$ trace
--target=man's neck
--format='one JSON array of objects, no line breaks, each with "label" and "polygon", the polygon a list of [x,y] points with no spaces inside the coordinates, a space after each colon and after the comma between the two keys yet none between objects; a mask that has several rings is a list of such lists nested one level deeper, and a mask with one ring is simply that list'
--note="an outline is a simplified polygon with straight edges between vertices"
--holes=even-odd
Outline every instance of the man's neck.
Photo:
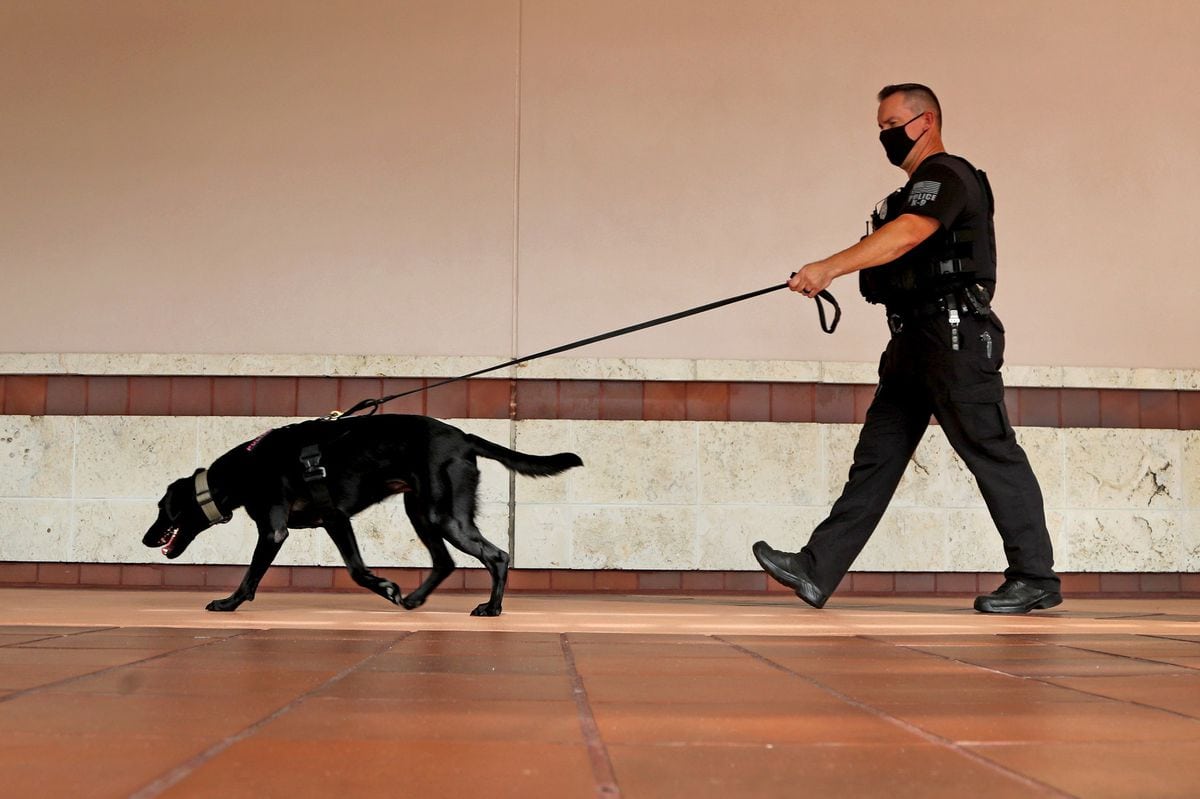
[{"label": "man's neck", "polygon": [[932,156],[946,152],[943,144],[940,139],[936,139],[929,142],[923,150],[919,150],[912,164],[905,169],[908,176],[910,179],[921,163]]}]

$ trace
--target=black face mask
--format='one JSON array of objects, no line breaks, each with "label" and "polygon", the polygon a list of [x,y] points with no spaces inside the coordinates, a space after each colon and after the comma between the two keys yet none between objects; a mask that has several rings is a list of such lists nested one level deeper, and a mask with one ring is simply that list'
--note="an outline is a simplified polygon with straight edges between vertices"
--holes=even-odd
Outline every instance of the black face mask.
[{"label": "black face mask", "polygon": [[906,132],[907,125],[921,117],[924,111],[903,124],[892,128],[880,131],[879,138],[889,162],[896,166],[900,166],[911,151],[924,132],[915,140],[909,139]]}]

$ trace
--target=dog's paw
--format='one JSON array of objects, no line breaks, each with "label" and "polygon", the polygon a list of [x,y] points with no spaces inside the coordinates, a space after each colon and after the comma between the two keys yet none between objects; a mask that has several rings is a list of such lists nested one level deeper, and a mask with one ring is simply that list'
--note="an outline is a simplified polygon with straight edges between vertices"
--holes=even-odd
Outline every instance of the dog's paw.
[{"label": "dog's paw", "polygon": [[404,599],[400,587],[395,583],[388,581],[383,581],[380,586],[381,595],[386,599],[394,604],[400,605],[404,605]]},{"label": "dog's paw", "polygon": [[206,610],[216,612],[231,612],[237,609],[240,604],[238,601],[229,599],[219,599],[212,601],[206,605]]},{"label": "dog's paw", "polygon": [[403,607],[409,610],[413,610],[422,606],[425,602],[424,598],[417,597],[415,598],[411,595],[402,599],[400,603]]},{"label": "dog's paw", "polygon": [[482,617],[495,617],[501,615],[502,610],[500,606],[493,607],[488,603],[483,603],[471,611],[471,616]]}]

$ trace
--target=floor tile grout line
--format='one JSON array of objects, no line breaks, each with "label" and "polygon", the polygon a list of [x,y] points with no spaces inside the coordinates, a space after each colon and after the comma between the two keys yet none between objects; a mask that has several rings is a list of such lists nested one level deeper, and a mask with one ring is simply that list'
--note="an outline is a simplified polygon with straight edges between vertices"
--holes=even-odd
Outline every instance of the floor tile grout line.
[{"label": "floor tile grout line", "polygon": [[[155,661],[177,653],[199,649],[219,643],[223,641],[233,640],[256,630],[250,629],[236,635],[215,638],[196,645],[175,649],[125,663],[116,664],[51,682],[21,690],[5,696],[0,696],[0,703],[2,703],[43,691],[50,690],[84,679],[98,676],[116,670]],[[54,648],[35,648],[39,651],[55,651]],[[80,651],[75,649],[66,649],[60,651]],[[119,648],[105,651],[121,651]],[[121,629],[115,627],[106,629]]]},{"label": "floor tile grout line", "polygon": [[1042,678],[1038,677],[1030,677],[1026,678],[1037,683],[1112,702],[1161,712],[1190,721],[1200,723],[1200,717],[1163,707],[1135,700],[1113,697],[1069,685],[1053,682],[1053,677]]},{"label": "floor tile grout line", "polygon": [[[991,667],[972,663],[938,653],[918,650],[926,655],[940,658],[947,661],[1028,682],[1036,683],[1120,704],[1125,704],[1158,711],[1191,721],[1200,722],[1200,717],[1183,713],[1175,710],[1133,700],[1117,698],[1085,690],[1078,687],[1053,682],[1054,676],[1023,675],[1015,674]],[[1060,678],[1077,676],[1087,679],[1087,675],[1059,675]],[[1064,646],[1061,648],[1074,649],[1074,647]],[[1138,660],[1142,659],[1131,657],[1127,659]],[[1128,657],[1120,655],[1112,655],[1116,657]],[[1143,675],[1124,675],[1126,676],[1147,676]]]},{"label": "floor tile grout line", "polygon": [[583,680],[578,671],[574,654],[566,633],[561,633],[559,637],[571,684],[573,698],[577,708],[581,732],[586,745],[594,779],[597,797],[621,797],[621,791],[617,783],[611,760],[595,719]]},{"label": "floor tile grout line", "polygon": [[949,750],[986,768],[1022,783],[1027,787],[1050,792],[1051,795],[1065,799],[1076,799],[1074,795],[1007,767],[971,750],[960,746],[955,742],[924,729],[864,702],[858,700],[809,676],[796,671],[752,650],[719,636],[713,637],[777,670],[804,680],[837,699],[915,735],[928,742]]},{"label": "floor tile grout line", "polygon": [[[1160,666],[1169,666],[1187,671],[1200,672],[1200,668],[1185,665],[1181,665],[1146,657],[1119,653],[1108,652],[1101,650],[1090,649],[1084,646],[1065,644],[1055,642],[1053,645],[1061,648],[1104,655],[1117,658],[1134,661],[1140,663],[1154,664]],[[1200,653],[1200,646],[1197,651]]]},{"label": "floor tile grout line", "polygon": [[[99,649],[114,651],[130,648],[129,646],[96,647],[56,647],[50,646],[30,647],[30,645],[57,639],[63,639],[89,635],[127,630],[138,630],[155,629],[148,627],[137,627],[105,626],[68,633],[56,634],[17,643],[7,644],[0,644],[0,648],[14,648],[27,647],[44,650],[70,649],[68,650]],[[205,633],[226,630],[235,630],[239,628],[205,627],[196,627],[192,628],[169,628],[175,630],[186,630],[197,633]],[[247,634],[264,631],[268,628],[248,628],[227,637],[231,640]],[[176,638],[185,639],[186,635],[175,635],[165,634],[157,637],[162,638]],[[152,635],[129,635],[125,637],[153,639],[157,636]]]},{"label": "floor tile grout line", "polygon": [[[58,632],[34,633],[34,635],[45,635],[41,638],[35,638],[30,641],[23,641],[19,643],[4,644],[0,644],[0,649],[7,649],[13,647],[23,647],[27,644],[36,643],[44,641],[53,641],[54,638],[72,638],[75,636],[82,636],[91,635],[92,632],[107,632],[111,630],[120,630],[121,627],[104,626],[102,627],[89,627],[85,630],[77,630],[73,632]],[[19,633],[10,633],[10,635],[23,635]],[[54,647],[43,647],[47,649],[54,649]]]},{"label": "floor tile grout line", "polygon": [[162,776],[130,795],[129,799],[152,799],[187,778],[197,769],[225,750],[256,733],[259,729],[289,712],[305,700],[320,691],[338,683],[358,670],[368,662],[389,651],[402,641],[413,635],[416,631],[407,631],[354,664],[345,668],[324,682],[295,697],[274,711],[232,735],[228,736],[177,766]]},{"label": "floor tile grout line", "polygon": [[[1146,612],[1144,613],[1138,613],[1114,615],[1108,618],[1115,621],[1119,620],[1148,619],[1158,617],[1170,618],[1171,614],[1159,612]],[[1062,612],[1057,615],[1063,615]]]},{"label": "floor tile grout line", "polygon": [[1190,643],[1194,644],[1198,647],[1200,647],[1200,641],[1191,640],[1187,638],[1181,638],[1177,636],[1184,634],[1177,634],[1173,635],[1160,633],[1154,634],[1135,634],[1139,637],[1175,641],[1185,643]]},{"label": "floor tile grout line", "polygon": [[[1045,676],[1029,676],[1028,679],[1044,684],[1086,695],[1142,708],[1155,710],[1195,722],[1200,722],[1200,717],[1171,709],[1131,699],[1117,698],[1089,691],[1077,686],[1065,685],[1053,682],[1054,675]],[[1193,672],[1200,671],[1190,667],[1176,665],[1134,656],[1104,652],[1097,653],[1139,662],[1154,663],[1160,665],[1167,665]],[[1051,642],[1056,646],[1068,649],[1092,652],[1097,651]],[[1075,676],[1080,676],[1086,678],[1087,675],[1060,675],[1060,678]],[[1130,676],[1146,676],[1144,675],[1126,675]],[[1123,676],[1121,675],[1105,675],[1109,676]]]},{"label": "floor tile grout line", "polygon": [[[0,644],[0,649],[26,646],[30,644],[37,643],[58,638],[66,638],[100,632],[122,629],[118,627],[106,626],[81,630],[71,633],[45,634],[44,637],[39,637],[17,643]],[[54,649],[54,647],[43,647],[47,649]]]},{"label": "floor tile grout line", "polygon": [[[1110,652],[1103,650],[1090,648],[1085,645],[1067,643],[1057,640],[1050,640],[1045,642],[1037,641],[1030,642],[1066,649],[1133,661],[1141,663],[1148,663],[1163,666],[1169,666],[1190,671],[1200,671],[1200,668],[1176,664],[1137,655]],[[1137,638],[1151,638],[1178,641],[1188,643],[1194,643],[1197,648],[1197,653],[1200,654],[1200,643],[1189,642],[1162,636],[1153,636],[1138,634],[1130,634],[1126,637]],[[1018,634],[1018,638],[1027,638],[1028,634]],[[1075,676],[1073,675],[1060,675],[1064,676]]]}]

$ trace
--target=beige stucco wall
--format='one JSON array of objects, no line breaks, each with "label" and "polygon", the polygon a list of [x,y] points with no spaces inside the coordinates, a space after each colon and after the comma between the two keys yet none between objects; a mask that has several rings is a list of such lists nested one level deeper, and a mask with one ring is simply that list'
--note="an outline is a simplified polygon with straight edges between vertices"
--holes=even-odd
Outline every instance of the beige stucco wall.
[{"label": "beige stucco wall", "polygon": [[[796,266],[856,240],[869,207],[904,179],[886,164],[875,137],[873,93],[884,83],[917,79],[935,86],[944,101],[947,143],[988,170],[997,191],[1001,268],[999,308],[1010,330],[1010,364],[1200,368],[1194,195],[1200,180],[1200,99],[1190,78],[1200,65],[1200,5],[1190,1],[1036,0],[818,3],[753,0],[520,0],[166,2],[44,0],[0,5],[0,352],[493,355],[536,349],[781,280]],[[781,295],[594,347],[594,356],[871,362],[883,341],[880,321],[845,280],[835,286],[848,314],[838,336],[822,337],[804,300]]]},{"label": "beige stucco wall", "polygon": [[[479,529],[506,550],[512,517],[514,563],[523,568],[757,570],[749,546],[761,537],[783,548],[799,548],[828,511],[847,476],[858,425],[684,422],[458,420],[454,423],[478,435],[534,453],[578,451],[587,465],[551,479],[516,478],[511,500],[506,470],[492,462],[481,462]],[[0,547],[0,561],[163,562],[158,550],[142,547],[140,538],[157,513],[155,505],[167,483],[284,419],[202,417],[0,417]],[[1040,480],[1059,571],[1190,572],[1200,570],[1200,433],[1194,431],[1019,428],[1018,435]],[[969,473],[935,427],[926,434],[882,524],[853,568],[868,571],[1003,571],[1001,542]],[[354,519],[365,558],[374,566],[428,566],[429,558],[395,499],[372,508]],[[240,510],[233,523],[207,531],[181,558],[184,563],[247,563],[254,547],[254,527]],[[280,557],[280,564],[339,564],[337,552],[322,531],[294,531]],[[470,557],[455,553],[460,564],[475,565]]]}]

